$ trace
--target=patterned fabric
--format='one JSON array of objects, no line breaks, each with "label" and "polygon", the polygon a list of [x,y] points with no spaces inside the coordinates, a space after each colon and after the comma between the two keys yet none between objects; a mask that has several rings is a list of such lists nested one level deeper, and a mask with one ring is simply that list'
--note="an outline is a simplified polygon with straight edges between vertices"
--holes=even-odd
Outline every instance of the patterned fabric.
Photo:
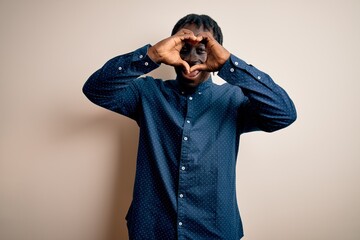
[{"label": "patterned fabric", "polygon": [[133,52],[116,57],[110,60],[90,77],[83,87],[83,92],[94,103],[108,109],[134,119],[140,127],[140,133],[133,199],[126,218],[127,220],[130,239],[151,239],[155,240],[170,239],[213,239],[236,240],[243,236],[243,230],[236,199],[235,174],[240,134],[257,130],[270,132],[286,127],[296,120],[296,111],[292,102],[284,90],[274,83],[269,76],[233,55],[229,59],[217,74],[228,83],[220,85],[213,84],[211,78],[201,84],[192,92],[183,92],[176,79],[165,81],[148,77],[139,77],[159,67],[146,55],[149,44]]}]

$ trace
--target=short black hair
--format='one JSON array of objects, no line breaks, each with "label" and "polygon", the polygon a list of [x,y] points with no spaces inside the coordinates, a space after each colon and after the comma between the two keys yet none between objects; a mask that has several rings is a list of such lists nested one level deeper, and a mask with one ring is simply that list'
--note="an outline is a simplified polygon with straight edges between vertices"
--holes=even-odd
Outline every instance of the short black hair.
[{"label": "short black hair", "polygon": [[223,41],[223,37],[221,29],[218,25],[217,22],[207,15],[189,14],[179,20],[175,25],[172,31],[171,35],[175,34],[182,28],[186,25],[189,24],[194,24],[198,27],[202,27],[207,30],[212,31],[214,38],[222,45]]}]

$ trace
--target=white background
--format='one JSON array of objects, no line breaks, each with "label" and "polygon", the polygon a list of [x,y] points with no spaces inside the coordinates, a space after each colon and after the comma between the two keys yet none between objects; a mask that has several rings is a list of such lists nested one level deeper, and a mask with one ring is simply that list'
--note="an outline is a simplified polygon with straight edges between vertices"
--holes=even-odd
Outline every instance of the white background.
[{"label": "white background", "polygon": [[[1,0],[0,5],[0,209],[0,240],[102,240],[127,239],[127,232],[124,218],[131,199],[138,135],[137,125],[131,120],[93,105],[82,94],[81,89],[86,79],[112,57],[132,51],[148,43],[154,44],[169,35],[175,22],[188,13],[204,13],[213,17],[223,29],[224,45],[229,51],[266,72],[290,94],[297,108],[298,120],[288,128],[275,133],[253,133],[242,136],[237,168],[237,196],[245,231],[245,240],[327,240],[331,239],[352,240],[360,239],[360,105],[360,57],[360,2],[356,0],[313,0],[309,1],[273,0],[172,1],[76,0],[51,1]],[[171,67],[162,66],[151,74],[167,78],[175,76]]]}]

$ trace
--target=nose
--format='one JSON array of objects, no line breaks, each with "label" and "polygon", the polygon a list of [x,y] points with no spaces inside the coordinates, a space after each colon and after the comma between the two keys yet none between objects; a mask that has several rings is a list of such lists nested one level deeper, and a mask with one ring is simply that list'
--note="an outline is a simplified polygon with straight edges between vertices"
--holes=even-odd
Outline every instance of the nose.
[{"label": "nose", "polygon": [[200,61],[200,59],[195,49],[193,49],[187,54],[186,55],[183,59],[191,66],[199,63]]}]

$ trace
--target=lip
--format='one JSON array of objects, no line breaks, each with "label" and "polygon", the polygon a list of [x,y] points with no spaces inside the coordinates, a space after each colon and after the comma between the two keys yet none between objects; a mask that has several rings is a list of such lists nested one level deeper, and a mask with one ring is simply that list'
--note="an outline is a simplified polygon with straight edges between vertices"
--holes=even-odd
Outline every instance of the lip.
[{"label": "lip", "polygon": [[195,71],[188,73],[184,72],[184,71],[182,72],[183,76],[184,77],[188,79],[195,79],[200,73],[200,71],[199,70],[195,70]]}]

